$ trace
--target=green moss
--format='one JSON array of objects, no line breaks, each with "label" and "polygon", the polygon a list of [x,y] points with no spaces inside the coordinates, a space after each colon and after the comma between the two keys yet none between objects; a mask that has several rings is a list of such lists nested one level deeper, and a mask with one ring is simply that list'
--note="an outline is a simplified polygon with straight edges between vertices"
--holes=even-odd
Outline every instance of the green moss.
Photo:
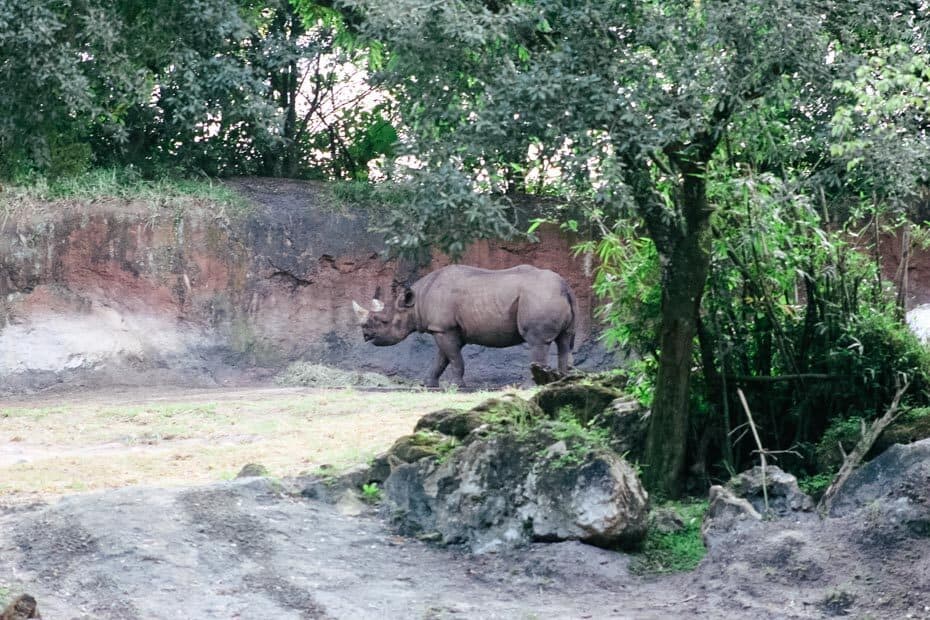
[{"label": "green moss", "polygon": [[511,394],[502,397],[489,399],[471,410],[478,413],[483,422],[492,426],[497,431],[515,432],[518,436],[523,436],[540,423],[545,418],[542,410],[535,404]]},{"label": "green moss", "polygon": [[707,500],[688,503],[674,502],[664,503],[656,508],[673,509],[682,519],[684,526],[681,530],[674,532],[662,532],[651,526],[640,549],[636,554],[630,566],[631,572],[642,575],[647,574],[659,574],[694,570],[706,553],[701,533],[701,525],[708,506]]}]

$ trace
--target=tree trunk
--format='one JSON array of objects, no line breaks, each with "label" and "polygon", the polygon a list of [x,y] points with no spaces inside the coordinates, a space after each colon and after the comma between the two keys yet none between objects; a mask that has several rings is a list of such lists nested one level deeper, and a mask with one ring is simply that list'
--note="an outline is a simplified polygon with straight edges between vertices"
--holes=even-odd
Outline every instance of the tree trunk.
[{"label": "tree trunk", "polygon": [[709,211],[706,199],[706,183],[700,174],[685,175],[682,196],[683,230],[658,244],[663,264],[663,281],[662,312],[658,374],[646,447],[644,474],[647,488],[653,493],[670,498],[679,497],[686,459],[689,418],[689,390],[699,306],[710,262],[709,234]]}]

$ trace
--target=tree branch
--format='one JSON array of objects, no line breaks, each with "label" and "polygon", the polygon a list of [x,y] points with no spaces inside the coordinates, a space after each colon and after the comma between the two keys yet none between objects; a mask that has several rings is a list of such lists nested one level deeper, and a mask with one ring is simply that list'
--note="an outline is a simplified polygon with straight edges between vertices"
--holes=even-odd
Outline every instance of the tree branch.
[{"label": "tree branch", "polygon": [[874,421],[868,429],[863,428],[861,438],[855,447],[846,457],[836,477],[819,502],[818,509],[824,514],[829,513],[835,497],[843,487],[853,472],[859,465],[883,431],[901,415],[898,409],[901,398],[909,386],[909,381],[897,391],[888,409],[882,417]]}]

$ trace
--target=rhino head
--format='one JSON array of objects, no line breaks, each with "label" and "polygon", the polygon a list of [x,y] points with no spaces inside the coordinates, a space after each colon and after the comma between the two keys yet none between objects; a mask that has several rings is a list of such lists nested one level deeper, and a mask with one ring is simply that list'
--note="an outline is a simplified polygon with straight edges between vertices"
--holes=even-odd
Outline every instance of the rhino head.
[{"label": "rhino head", "polygon": [[387,346],[399,343],[416,329],[416,320],[414,312],[416,300],[414,290],[405,287],[397,293],[392,303],[386,304],[380,301],[380,286],[370,304],[370,310],[365,308],[353,300],[353,309],[362,328],[364,340],[378,346]]}]

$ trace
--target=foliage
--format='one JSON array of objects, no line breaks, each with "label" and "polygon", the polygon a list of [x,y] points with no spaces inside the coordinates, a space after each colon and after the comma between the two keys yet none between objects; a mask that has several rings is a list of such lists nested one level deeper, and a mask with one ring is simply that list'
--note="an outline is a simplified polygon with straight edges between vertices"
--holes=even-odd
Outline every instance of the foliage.
[{"label": "foliage", "polygon": [[364,483],[361,488],[363,500],[369,503],[377,503],[381,501],[382,497],[382,491],[378,484],[379,483]]},{"label": "foliage", "polygon": [[586,424],[579,420],[571,408],[565,407],[559,411],[556,419],[544,422],[555,440],[565,442],[566,450],[548,464],[555,469],[581,464],[591,451],[609,450],[610,435],[608,430],[597,426],[595,420],[591,420]]},{"label": "foliage", "polygon": [[930,100],[930,57],[925,50],[916,54],[906,44],[896,44],[874,50],[850,77],[836,81],[834,85],[837,91],[850,99],[836,110],[831,122],[831,133],[835,139],[830,148],[832,155],[844,162],[848,175],[847,182],[885,208],[901,210],[910,206],[920,187],[926,185],[930,168],[930,142],[927,131],[926,114]]},{"label": "foliage", "polygon": [[689,502],[668,502],[657,506],[652,510],[672,510],[681,516],[685,526],[679,531],[671,532],[660,532],[655,527],[650,528],[639,552],[634,558],[630,566],[631,572],[638,574],[660,574],[694,570],[706,552],[701,533],[701,524],[708,507],[707,501]]},{"label": "foliage", "polygon": [[577,252],[594,251],[598,259],[593,288],[595,294],[604,302],[597,310],[598,316],[609,328],[604,333],[603,339],[607,346],[654,357],[658,350],[658,334],[661,311],[661,295],[659,257],[655,245],[648,237],[644,237],[625,222],[621,222],[612,230],[607,230],[599,240],[581,243],[576,247]]},{"label": "foliage", "polygon": [[853,416],[848,418],[835,418],[826,429],[817,444],[815,453],[818,466],[823,471],[837,470],[843,461],[843,455],[850,453],[861,437],[865,422],[861,416]]},{"label": "foliage", "polygon": [[809,495],[815,502],[819,501],[820,497],[827,491],[835,476],[835,470],[825,472],[803,477],[798,479],[798,484],[801,491]]},{"label": "foliage", "polygon": [[353,43],[338,12],[309,1],[271,0],[265,2],[216,0],[142,2],[135,0],[68,2],[44,0],[28,3],[0,0],[0,156],[0,177],[22,182],[39,173],[52,179],[79,174],[93,167],[134,167],[148,177],[180,172],[213,175],[249,174],[367,178],[369,161],[389,152],[396,137],[388,99],[372,100],[372,89],[363,85],[372,52]]},{"label": "foliage", "polygon": [[[721,208],[714,223],[716,237],[702,320],[701,359],[710,399],[721,416],[729,418],[717,427],[722,444],[731,441],[724,435],[742,419],[741,405],[734,397],[735,387],[742,387],[759,424],[764,446],[775,451],[797,448],[818,440],[831,421],[858,416],[869,420],[881,415],[904,377],[911,381],[910,401],[925,402],[930,388],[930,356],[897,316],[893,293],[883,281],[869,245],[856,234],[856,221],[848,220],[843,228],[831,231],[823,228],[822,217],[798,188],[770,175],[747,175],[711,185]],[[737,447],[723,446],[721,454],[737,460],[730,467],[744,467],[754,446],[747,442]]]}]

